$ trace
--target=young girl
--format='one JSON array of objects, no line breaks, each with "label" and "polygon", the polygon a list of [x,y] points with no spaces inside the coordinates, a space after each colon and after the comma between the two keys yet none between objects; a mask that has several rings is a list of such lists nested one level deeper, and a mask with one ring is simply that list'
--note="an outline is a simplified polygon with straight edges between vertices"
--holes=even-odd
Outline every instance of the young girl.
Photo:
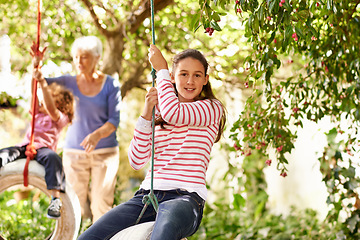
[{"label": "young girl", "polygon": [[[37,80],[42,91],[43,99],[36,107],[34,134],[34,145],[37,152],[34,158],[36,161],[45,167],[45,180],[47,185],[47,189],[51,190],[52,199],[47,212],[48,218],[59,218],[61,207],[60,192],[65,192],[65,175],[63,169],[61,157],[56,152],[57,145],[61,130],[72,121],[74,114],[74,97],[70,91],[56,84],[48,85],[38,68],[34,68],[32,81]],[[26,148],[30,142],[31,128],[29,128],[23,140],[19,145],[6,148],[0,150],[0,167],[8,163],[21,158],[26,158]]]},{"label": "young girl", "polygon": [[[152,110],[155,105],[159,112],[157,116],[156,123],[154,145],[155,143],[153,189],[159,204],[158,212],[156,212],[151,204],[140,218],[140,223],[155,221],[151,239],[165,240],[180,239],[196,233],[202,219],[203,209],[207,194],[205,179],[213,143],[219,140],[223,131],[225,120],[224,109],[220,101],[216,99],[211,89],[207,72],[208,64],[205,58],[199,51],[191,49],[186,50],[175,56],[171,73],[169,73],[167,64],[157,46],[151,45],[149,51],[149,58],[152,65],[157,72],[157,88],[151,88],[146,96],[143,114],[139,117],[131,143],[128,155],[131,166],[137,170],[145,166],[151,158],[152,138],[151,129]],[[135,224],[144,206],[143,197],[149,194],[151,186],[151,175],[150,170],[134,197],[128,201],[119,205],[108,212],[80,236],[79,240],[108,239],[120,231]]]}]

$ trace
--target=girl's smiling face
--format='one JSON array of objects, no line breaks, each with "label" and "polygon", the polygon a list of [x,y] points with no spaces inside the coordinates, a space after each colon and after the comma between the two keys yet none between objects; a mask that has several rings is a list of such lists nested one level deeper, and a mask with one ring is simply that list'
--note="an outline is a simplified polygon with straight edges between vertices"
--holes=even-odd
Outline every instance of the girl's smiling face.
[{"label": "girl's smiling face", "polygon": [[175,83],[177,92],[178,92],[178,97],[180,102],[193,102],[195,98],[199,96],[203,88],[203,86],[207,84],[209,76],[205,74],[205,70],[203,64],[198,60],[191,57],[187,57],[179,61],[175,70],[171,75],[172,83]]}]

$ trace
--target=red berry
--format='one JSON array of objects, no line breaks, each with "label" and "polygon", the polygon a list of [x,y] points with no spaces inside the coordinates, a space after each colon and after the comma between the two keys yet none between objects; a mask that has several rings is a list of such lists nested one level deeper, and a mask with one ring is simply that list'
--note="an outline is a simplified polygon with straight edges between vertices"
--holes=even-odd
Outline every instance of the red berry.
[{"label": "red berry", "polygon": [[250,156],[252,153],[250,148],[249,150],[246,154],[246,156]]},{"label": "red berry", "polygon": [[269,159],[264,162],[269,166],[270,166],[272,161],[270,160],[272,159]]},{"label": "red berry", "polygon": [[241,147],[238,146],[237,143],[234,143],[233,147],[234,147],[236,151],[241,150]]},{"label": "red berry", "polygon": [[280,2],[279,5],[281,7],[284,5]]}]

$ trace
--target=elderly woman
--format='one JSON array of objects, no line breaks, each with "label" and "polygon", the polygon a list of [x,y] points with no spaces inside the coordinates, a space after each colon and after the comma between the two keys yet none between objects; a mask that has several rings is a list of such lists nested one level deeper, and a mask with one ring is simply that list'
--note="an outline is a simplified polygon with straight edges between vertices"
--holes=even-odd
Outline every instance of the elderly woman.
[{"label": "elderly woman", "polygon": [[[72,186],[79,198],[83,217],[88,218],[92,215],[92,221],[94,222],[112,208],[117,173],[119,162],[119,156],[118,143],[116,137],[116,130],[119,124],[120,116],[120,102],[121,98],[119,82],[110,76],[103,73],[97,69],[97,66],[102,54],[102,43],[96,36],[86,36],[75,40],[72,47],[72,51],[73,61],[77,72],[76,76],[66,75],[55,78],[47,78],[48,83],[55,82],[65,86],[72,91],[76,98],[76,103],[75,118],[73,122],[69,127],[66,134],[63,155],[63,162],[67,180]],[[91,215],[89,214],[88,197],[89,195]]]}]

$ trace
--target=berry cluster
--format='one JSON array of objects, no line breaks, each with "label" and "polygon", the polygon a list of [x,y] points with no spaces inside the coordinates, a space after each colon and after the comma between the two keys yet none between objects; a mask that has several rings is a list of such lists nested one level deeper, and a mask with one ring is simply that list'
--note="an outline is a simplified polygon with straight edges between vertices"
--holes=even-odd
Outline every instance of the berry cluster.
[{"label": "berry cluster", "polygon": [[212,37],[212,35],[214,31],[214,29],[210,27],[208,27],[205,29],[205,33],[208,33],[210,37],[211,35]]},{"label": "berry cluster", "polygon": [[237,5],[236,12],[237,13],[241,14],[242,12],[241,8],[240,7],[240,1],[238,0],[236,0],[235,4]]},{"label": "berry cluster", "polygon": [[285,0],[281,0],[279,4],[280,7],[282,7],[285,2]]},{"label": "berry cluster", "polygon": [[295,41],[298,41],[298,37],[296,33],[293,33],[292,35],[292,39],[293,37]]}]

